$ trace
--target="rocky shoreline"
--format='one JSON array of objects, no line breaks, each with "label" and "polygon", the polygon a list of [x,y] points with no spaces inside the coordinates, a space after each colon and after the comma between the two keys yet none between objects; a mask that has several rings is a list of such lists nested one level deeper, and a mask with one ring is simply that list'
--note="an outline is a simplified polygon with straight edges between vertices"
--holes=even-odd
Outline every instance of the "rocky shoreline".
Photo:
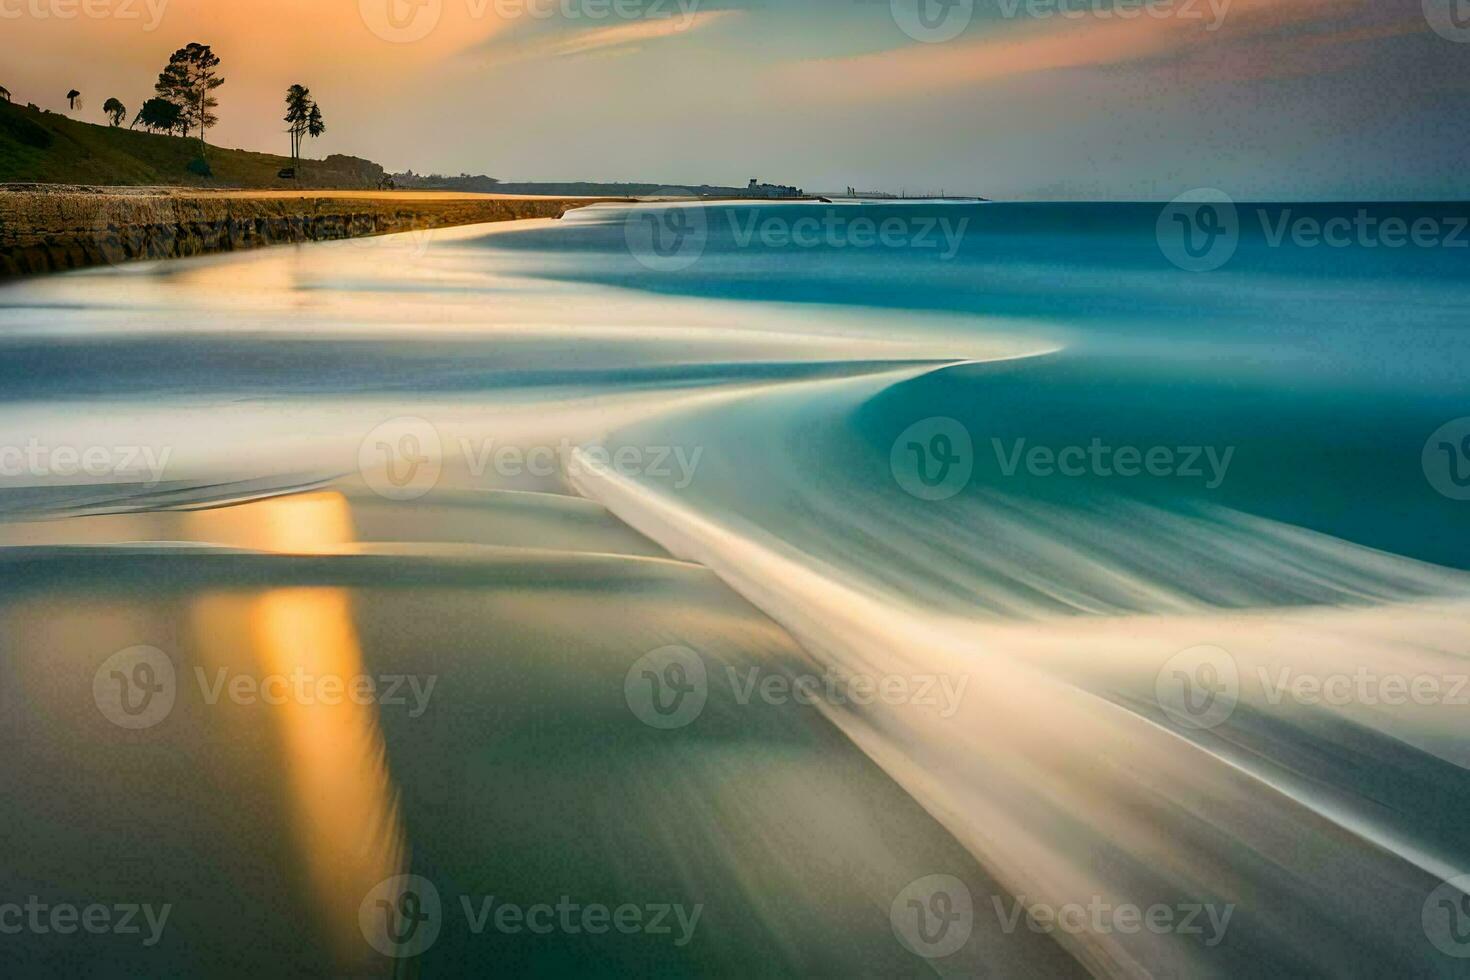
[{"label": "rocky shoreline", "polygon": [[468,194],[395,192],[199,191],[171,188],[109,188],[31,184],[0,186],[0,278],[53,272],[146,259],[178,258],[281,244],[351,238],[469,224],[538,218],[559,218],[570,210],[593,203],[595,199],[516,197]]}]

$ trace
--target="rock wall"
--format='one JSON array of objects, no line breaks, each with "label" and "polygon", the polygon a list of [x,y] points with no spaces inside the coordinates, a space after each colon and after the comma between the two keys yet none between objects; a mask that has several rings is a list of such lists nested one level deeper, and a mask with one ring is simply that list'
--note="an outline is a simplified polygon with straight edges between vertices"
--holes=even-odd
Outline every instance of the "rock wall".
[{"label": "rock wall", "polygon": [[158,191],[138,192],[109,189],[37,187],[0,189],[0,277],[50,272],[143,259],[175,258],[288,243],[350,238],[449,226],[533,218],[557,218],[590,200],[561,198],[420,197],[412,194],[295,194]]}]

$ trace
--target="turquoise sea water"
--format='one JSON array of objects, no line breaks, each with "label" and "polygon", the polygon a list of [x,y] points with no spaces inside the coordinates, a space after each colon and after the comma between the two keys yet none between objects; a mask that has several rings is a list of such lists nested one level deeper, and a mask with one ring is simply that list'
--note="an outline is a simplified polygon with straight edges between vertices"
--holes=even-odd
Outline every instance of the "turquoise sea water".
[{"label": "turquoise sea water", "polygon": [[[0,718],[7,728],[4,902],[170,906],[157,939],[113,930],[71,933],[29,924],[4,939],[22,972],[124,973],[754,975],[1458,975],[1470,954],[1470,857],[1461,818],[1470,796],[1470,553],[1470,354],[1465,353],[1470,246],[1463,205],[842,204],[589,207],[564,219],[72,273],[0,286]],[[361,703],[329,693],[361,676],[377,685]]]}]

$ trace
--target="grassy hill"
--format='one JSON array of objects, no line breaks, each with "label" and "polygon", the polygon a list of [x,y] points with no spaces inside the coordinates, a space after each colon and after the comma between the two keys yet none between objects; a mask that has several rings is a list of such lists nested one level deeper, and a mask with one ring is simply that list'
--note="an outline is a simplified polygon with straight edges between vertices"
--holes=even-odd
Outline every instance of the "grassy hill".
[{"label": "grassy hill", "polygon": [[300,182],[278,179],[277,172],[293,164],[289,157],[209,146],[205,154],[213,177],[203,178],[187,168],[199,155],[199,141],[80,122],[60,114],[0,101],[0,183],[15,182],[121,185],[165,185],[207,188],[280,188],[304,187],[342,189],[375,188],[384,170],[370,161],[336,154],[323,160],[302,160],[299,168]]}]

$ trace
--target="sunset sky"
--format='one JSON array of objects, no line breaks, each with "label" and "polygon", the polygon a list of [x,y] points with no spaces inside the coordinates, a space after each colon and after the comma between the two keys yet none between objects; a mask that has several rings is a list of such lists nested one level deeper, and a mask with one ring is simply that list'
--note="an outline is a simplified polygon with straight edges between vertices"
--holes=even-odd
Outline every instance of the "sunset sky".
[{"label": "sunset sky", "polygon": [[306,152],[365,155],[395,170],[485,173],[512,180],[621,179],[669,183],[743,183],[749,176],[816,189],[940,190],[1007,198],[1167,199],[1193,187],[1215,186],[1238,198],[1457,198],[1469,195],[1470,20],[1450,18],[1450,0],[737,0],[83,0],[0,0],[1,81],[19,102],[65,111],[65,91],[76,86],[88,100],[79,117],[100,123],[102,101],[115,95],[135,112],[171,51],[190,41],[209,43],[224,61],[216,144],[286,153],[281,94],[294,81],[308,85],[325,112],[330,131]]}]

